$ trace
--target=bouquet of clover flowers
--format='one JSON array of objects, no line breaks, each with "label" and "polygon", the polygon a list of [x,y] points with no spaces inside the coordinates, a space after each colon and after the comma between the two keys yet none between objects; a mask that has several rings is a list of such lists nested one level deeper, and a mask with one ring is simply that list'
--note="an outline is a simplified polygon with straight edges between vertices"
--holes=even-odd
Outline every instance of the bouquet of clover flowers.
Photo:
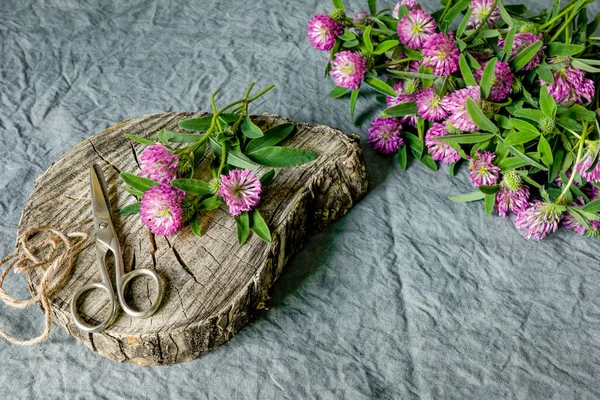
[{"label": "bouquet of clover flowers", "polygon": [[[271,242],[270,230],[257,208],[263,188],[271,182],[276,172],[271,169],[259,178],[253,171],[262,166],[278,168],[295,166],[314,160],[318,154],[304,149],[276,146],[293,132],[295,125],[287,123],[275,126],[263,132],[251,119],[247,107],[275,85],[270,86],[250,98],[253,83],[241,99],[217,109],[215,99],[218,89],[211,97],[212,114],[198,118],[179,121],[179,127],[196,133],[182,133],[162,130],[148,139],[123,132],[130,140],[148,145],[139,158],[140,175],[122,171],[121,176],[126,185],[123,189],[140,200],[121,209],[120,215],[140,213],[142,221],[153,234],[169,236],[180,230],[187,224],[198,237],[202,235],[199,219],[203,211],[213,210],[225,203],[236,222],[239,243],[243,245],[252,230],[264,241]],[[209,169],[213,179],[207,181],[195,178],[204,174],[198,166],[205,156],[210,157]],[[207,155],[207,146],[213,151]]]},{"label": "bouquet of clover flowers", "polygon": [[388,107],[372,122],[368,132],[368,142],[380,153],[397,153],[400,168],[405,170],[412,156],[434,171],[438,161],[449,165],[449,174],[454,176],[462,161],[466,163],[475,192],[449,197],[453,201],[466,202],[482,200],[486,214],[516,215],[515,227],[526,231],[525,238],[542,239],[562,225],[580,234],[600,236],[600,128],[599,124],[600,38],[594,35],[600,23],[600,15],[588,21],[587,6],[595,0],[572,0],[562,7],[559,0],[554,0],[549,10],[532,16],[524,5],[503,5],[502,0],[442,0],[442,8],[430,14],[414,0],[403,0],[394,7],[378,10],[376,0],[368,1],[369,11],[361,11],[348,18],[341,0],[333,0],[335,10],[329,15],[316,15],[308,24],[308,37],[315,48],[329,52],[326,75],[331,75],[336,85],[331,92],[333,99],[349,94],[352,119],[359,90],[367,86],[384,95],[376,98]]}]

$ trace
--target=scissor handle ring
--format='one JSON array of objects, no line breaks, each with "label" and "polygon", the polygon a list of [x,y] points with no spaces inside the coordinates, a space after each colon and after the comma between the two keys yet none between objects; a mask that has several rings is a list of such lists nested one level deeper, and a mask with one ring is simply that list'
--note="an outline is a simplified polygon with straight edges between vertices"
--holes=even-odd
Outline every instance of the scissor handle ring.
[{"label": "scissor handle ring", "polygon": [[[163,295],[163,282],[159,275],[153,270],[143,268],[133,270],[122,276],[120,287],[119,289],[121,306],[127,315],[136,318],[147,318],[153,315],[160,306]],[[134,278],[142,275],[147,276],[153,279],[156,285],[157,291],[156,297],[150,308],[142,311],[138,311],[131,308],[125,301],[124,296],[126,287],[130,281]]]},{"label": "scissor handle ring", "polygon": [[[116,303],[114,294],[110,288],[101,283],[92,283],[82,287],[77,291],[73,295],[70,308],[73,321],[78,328],[89,333],[94,333],[102,331],[108,327],[112,322],[116,315]],[[95,289],[100,289],[104,291],[108,294],[110,305],[110,310],[109,314],[105,320],[97,325],[91,326],[82,321],[78,312],[77,303],[78,300],[81,295],[86,292]]]}]

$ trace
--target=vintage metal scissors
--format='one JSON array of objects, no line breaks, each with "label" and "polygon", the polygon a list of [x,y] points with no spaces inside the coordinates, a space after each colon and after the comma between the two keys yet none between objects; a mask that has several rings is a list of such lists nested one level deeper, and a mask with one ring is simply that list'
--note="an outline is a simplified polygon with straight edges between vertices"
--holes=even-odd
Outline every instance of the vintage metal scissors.
[{"label": "vintage metal scissors", "polygon": [[[100,265],[102,282],[88,284],[80,288],[73,296],[71,303],[71,312],[73,321],[78,328],[84,331],[92,333],[104,330],[113,322],[117,314],[117,304],[116,297],[121,307],[126,314],[135,318],[143,318],[150,317],[158,308],[161,302],[163,294],[163,284],[161,279],[155,271],[148,269],[136,269],[125,274],[123,257],[117,235],[111,217],[109,196],[102,169],[96,164],[92,164],[90,170],[92,210],[96,240],[97,260]],[[108,317],[102,322],[94,326],[88,325],[82,321],[77,306],[77,301],[82,294],[93,289],[101,289],[108,294],[110,309]],[[145,276],[153,279],[157,287],[157,295],[151,307],[144,311],[138,311],[131,308],[127,303],[124,296],[127,285],[132,279],[139,276]],[[113,253],[115,266],[116,284],[116,295],[112,285],[110,276],[105,258],[109,251]]]}]

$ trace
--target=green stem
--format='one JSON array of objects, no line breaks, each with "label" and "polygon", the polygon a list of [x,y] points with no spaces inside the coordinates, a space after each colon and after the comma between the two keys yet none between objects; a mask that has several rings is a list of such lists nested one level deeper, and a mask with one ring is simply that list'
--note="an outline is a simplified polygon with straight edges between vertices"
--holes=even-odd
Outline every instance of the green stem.
[{"label": "green stem", "polygon": [[223,169],[225,165],[225,162],[227,154],[227,146],[226,141],[221,142],[221,144],[222,149],[221,152],[221,158],[219,167],[217,175],[217,177],[220,177]]},{"label": "green stem", "polygon": [[[577,8],[569,17],[566,21],[564,21],[562,25],[552,38],[548,43],[551,43],[555,41],[565,29],[567,29],[572,21],[578,14],[580,10]],[[568,43],[568,39],[567,37],[567,41]]]},{"label": "green stem", "polygon": [[380,10],[376,13],[375,13],[374,17],[376,17],[381,14],[388,11],[393,11],[393,8],[385,8]]},{"label": "green stem", "polygon": [[[563,203],[568,192],[574,181],[576,173],[572,173],[570,178],[560,195],[556,198],[555,202],[559,204]],[[585,140],[587,133],[587,127],[584,127],[579,143],[578,153],[574,165],[575,165],[582,159]]]},{"label": "green stem", "polygon": [[[488,21],[492,14],[493,13],[489,13],[483,20],[481,24],[464,40],[465,42],[470,40],[474,38],[483,28],[483,27],[487,25],[487,21]],[[495,10],[497,4],[497,0],[494,0],[493,4],[492,5],[491,10]]]},{"label": "green stem", "polygon": [[578,4],[578,2],[580,1],[572,2],[576,0],[571,0],[556,17],[547,22],[538,29],[543,30],[552,25],[559,19],[566,14],[574,7]]},{"label": "green stem", "polygon": [[439,20],[439,21],[443,21],[444,19],[444,18],[449,10],[452,3],[452,0],[447,0],[447,2],[443,12]]},{"label": "green stem", "polygon": [[406,58],[408,59],[397,60],[374,67],[375,69],[386,68],[389,66],[391,66],[401,64],[407,62],[413,61],[413,59],[412,59]]}]

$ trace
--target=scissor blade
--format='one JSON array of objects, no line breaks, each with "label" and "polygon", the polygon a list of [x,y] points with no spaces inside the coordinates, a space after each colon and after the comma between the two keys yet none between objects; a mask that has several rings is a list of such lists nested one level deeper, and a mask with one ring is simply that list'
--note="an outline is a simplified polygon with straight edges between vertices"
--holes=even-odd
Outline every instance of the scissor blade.
[{"label": "scissor blade", "polygon": [[100,222],[105,222],[112,225],[112,221],[110,209],[110,204],[107,187],[101,167],[94,163],[90,168],[90,183],[92,203],[92,209],[95,225],[95,230],[98,231]]}]

